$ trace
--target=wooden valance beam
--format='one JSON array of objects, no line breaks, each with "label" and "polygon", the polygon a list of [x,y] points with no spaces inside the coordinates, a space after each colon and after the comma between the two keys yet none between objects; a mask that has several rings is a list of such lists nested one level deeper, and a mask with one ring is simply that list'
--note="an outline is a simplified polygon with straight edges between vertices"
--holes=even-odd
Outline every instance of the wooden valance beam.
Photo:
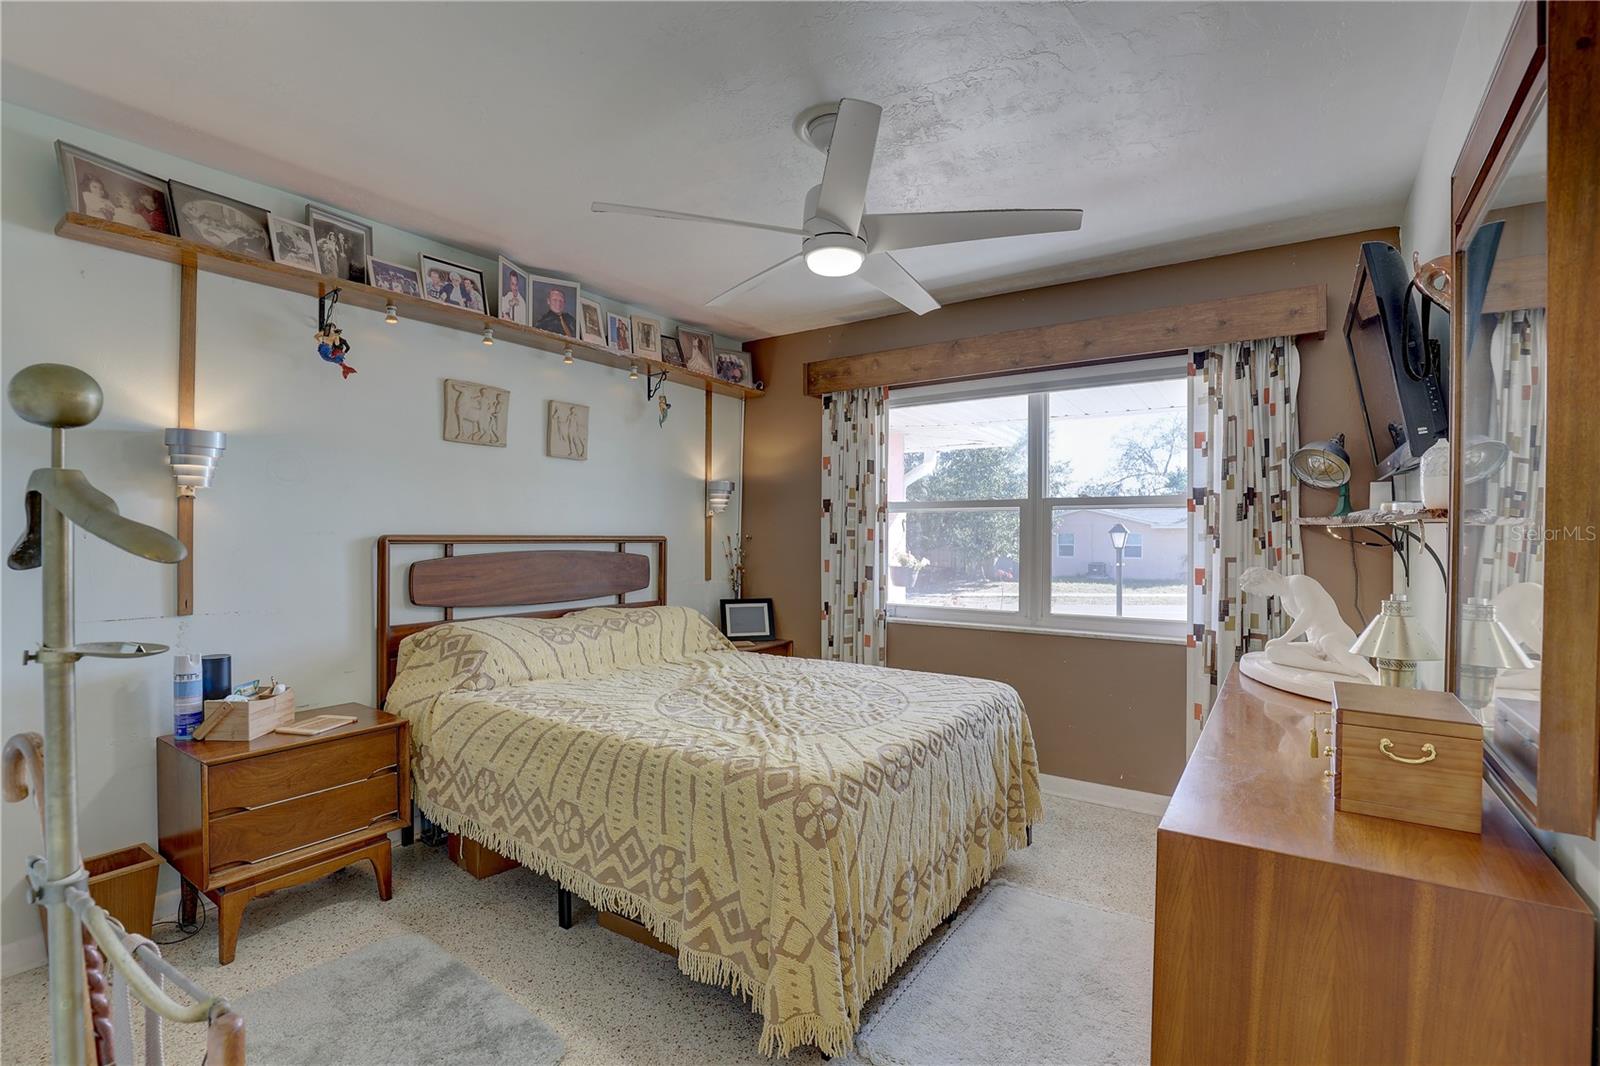
[{"label": "wooden valance beam", "polygon": [[873,387],[902,387],[1053,368],[1277,336],[1302,336],[1327,332],[1327,293],[1325,284],[1307,286],[1018,330],[817,361],[806,364],[806,394],[815,397],[847,389]]}]

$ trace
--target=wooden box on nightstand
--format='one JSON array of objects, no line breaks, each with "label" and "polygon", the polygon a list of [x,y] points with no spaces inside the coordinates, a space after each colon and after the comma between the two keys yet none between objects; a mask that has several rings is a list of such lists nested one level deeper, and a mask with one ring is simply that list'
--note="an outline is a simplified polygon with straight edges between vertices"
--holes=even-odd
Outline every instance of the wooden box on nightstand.
[{"label": "wooden box on nightstand", "polygon": [[767,640],[739,641],[734,642],[736,649],[744,652],[782,656],[788,657],[793,655],[793,640],[780,638]]},{"label": "wooden box on nightstand", "polygon": [[249,741],[178,741],[169,735],[158,739],[159,851],[183,878],[183,917],[192,919],[198,892],[206,895],[219,909],[219,963],[233,961],[244,906],[256,897],[321,877],[362,859],[372,862],[381,900],[390,898],[392,887],[389,832],[409,827],[411,794],[407,721],[372,708],[346,703],[312,712],[355,716],[355,722],[312,737],[270,733]]}]

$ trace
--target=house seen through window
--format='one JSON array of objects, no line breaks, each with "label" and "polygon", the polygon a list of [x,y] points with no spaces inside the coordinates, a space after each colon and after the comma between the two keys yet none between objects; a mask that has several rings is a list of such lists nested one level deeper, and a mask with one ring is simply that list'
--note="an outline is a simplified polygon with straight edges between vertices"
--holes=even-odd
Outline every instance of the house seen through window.
[{"label": "house seen through window", "polygon": [[1169,635],[1181,634],[1188,614],[1189,552],[1188,386],[1183,358],[1167,357],[1058,373],[892,392],[889,424],[889,599],[892,617]]}]

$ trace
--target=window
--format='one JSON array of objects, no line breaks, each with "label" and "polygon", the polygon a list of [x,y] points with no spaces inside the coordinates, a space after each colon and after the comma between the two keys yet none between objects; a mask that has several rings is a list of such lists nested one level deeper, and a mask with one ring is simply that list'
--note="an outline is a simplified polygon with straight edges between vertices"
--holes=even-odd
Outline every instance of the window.
[{"label": "window", "polygon": [[890,398],[888,559],[890,617],[1177,637],[1186,629],[1190,571],[1187,502],[1189,483],[1188,385],[1183,357],[1164,357],[1039,375],[893,391]]}]

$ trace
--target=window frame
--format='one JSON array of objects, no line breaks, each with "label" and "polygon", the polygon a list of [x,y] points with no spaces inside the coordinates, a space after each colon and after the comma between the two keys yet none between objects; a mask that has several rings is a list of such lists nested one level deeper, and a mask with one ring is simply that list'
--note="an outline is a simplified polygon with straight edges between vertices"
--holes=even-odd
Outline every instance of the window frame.
[{"label": "window frame", "polygon": [[[1174,642],[1186,641],[1190,627],[1187,610],[1182,620],[1052,612],[1050,608],[1055,538],[1050,527],[1057,508],[1098,508],[1188,507],[1190,494],[1100,497],[1045,497],[1048,474],[1049,393],[1066,389],[1186,377],[1190,360],[1184,355],[1162,355],[1036,373],[890,390],[889,408],[897,408],[1016,395],[1028,396],[1028,496],[1021,499],[888,502],[888,515],[931,511],[1006,508],[1019,511],[1019,553],[1022,575],[1018,583],[1018,610],[1012,611],[890,603],[886,605],[889,622],[924,623]],[[1185,572],[1191,571],[1191,542],[1185,537]],[[1192,441],[1192,408],[1185,415]]]}]

